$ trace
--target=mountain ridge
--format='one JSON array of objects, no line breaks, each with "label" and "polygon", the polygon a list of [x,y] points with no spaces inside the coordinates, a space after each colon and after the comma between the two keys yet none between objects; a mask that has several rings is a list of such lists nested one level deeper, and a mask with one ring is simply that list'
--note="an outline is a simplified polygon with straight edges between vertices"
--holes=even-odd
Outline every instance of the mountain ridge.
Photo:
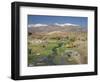
[{"label": "mountain ridge", "polygon": [[86,32],[87,30],[87,28],[84,28],[78,25],[68,23],[64,24],[57,24],[57,23],[53,25],[41,24],[34,24],[29,26],[28,24],[28,32],[34,33],[37,32],[49,32],[56,31],[69,32]]}]

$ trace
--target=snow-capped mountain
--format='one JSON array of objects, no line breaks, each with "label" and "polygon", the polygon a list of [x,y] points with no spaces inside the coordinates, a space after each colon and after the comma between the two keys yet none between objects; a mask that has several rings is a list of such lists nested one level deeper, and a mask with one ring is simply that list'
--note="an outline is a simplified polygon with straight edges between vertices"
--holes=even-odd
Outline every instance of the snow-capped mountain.
[{"label": "snow-capped mountain", "polygon": [[46,24],[29,24],[28,27],[38,27],[45,26],[49,26]]},{"label": "snow-capped mountain", "polygon": [[60,23],[56,23],[53,25],[62,26],[80,26],[78,25],[69,23],[59,24]]},{"label": "snow-capped mountain", "polygon": [[56,31],[69,32],[86,32],[87,30],[87,28],[83,28],[79,25],[68,23],[61,24],[57,23],[55,23],[51,25],[47,24],[32,24],[28,25],[28,31],[32,33],[37,32],[51,32]]},{"label": "snow-capped mountain", "polygon": [[[59,23],[55,23],[51,25],[54,26],[59,26],[63,27],[64,26],[80,26],[78,25],[69,23],[65,23],[61,24]],[[52,26],[47,24],[43,24],[37,23],[39,24],[29,24],[28,27],[35,27],[48,26]]]}]

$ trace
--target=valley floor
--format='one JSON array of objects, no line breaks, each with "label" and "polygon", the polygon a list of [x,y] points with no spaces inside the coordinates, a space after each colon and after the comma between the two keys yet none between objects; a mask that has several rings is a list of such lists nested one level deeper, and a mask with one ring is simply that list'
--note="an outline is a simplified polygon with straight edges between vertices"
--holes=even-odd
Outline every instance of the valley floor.
[{"label": "valley floor", "polygon": [[57,65],[71,65],[75,64],[73,65],[80,64],[85,64],[89,63],[87,61],[88,57],[87,50],[87,33],[85,32],[63,32],[57,31],[59,32],[54,31],[56,32],[44,33],[36,33],[28,35],[28,65],[29,67],[36,66],[40,66]]}]

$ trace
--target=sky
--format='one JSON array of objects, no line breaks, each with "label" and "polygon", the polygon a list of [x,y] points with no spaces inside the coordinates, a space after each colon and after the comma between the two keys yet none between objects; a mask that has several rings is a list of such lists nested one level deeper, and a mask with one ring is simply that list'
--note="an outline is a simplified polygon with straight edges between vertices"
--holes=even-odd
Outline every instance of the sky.
[{"label": "sky", "polygon": [[86,17],[78,17],[64,16],[53,16],[39,15],[28,15],[28,25],[31,24],[48,24],[49,25],[57,23],[61,24],[68,23],[79,25],[79,26],[84,27],[86,28],[88,24],[88,18]]}]

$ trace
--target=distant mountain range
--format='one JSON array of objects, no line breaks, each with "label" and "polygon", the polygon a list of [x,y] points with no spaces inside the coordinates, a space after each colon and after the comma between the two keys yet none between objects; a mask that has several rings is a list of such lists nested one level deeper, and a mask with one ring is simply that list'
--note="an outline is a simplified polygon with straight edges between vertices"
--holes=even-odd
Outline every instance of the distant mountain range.
[{"label": "distant mountain range", "polygon": [[74,24],[67,23],[63,24],[60,24],[56,23],[51,25],[43,24],[32,24],[28,25],[28,32],[34,33],[37,32],[51,32],[55,31],[68,32],[87,32],[87,28],[84,27],[84,28],[78,25]]}]

